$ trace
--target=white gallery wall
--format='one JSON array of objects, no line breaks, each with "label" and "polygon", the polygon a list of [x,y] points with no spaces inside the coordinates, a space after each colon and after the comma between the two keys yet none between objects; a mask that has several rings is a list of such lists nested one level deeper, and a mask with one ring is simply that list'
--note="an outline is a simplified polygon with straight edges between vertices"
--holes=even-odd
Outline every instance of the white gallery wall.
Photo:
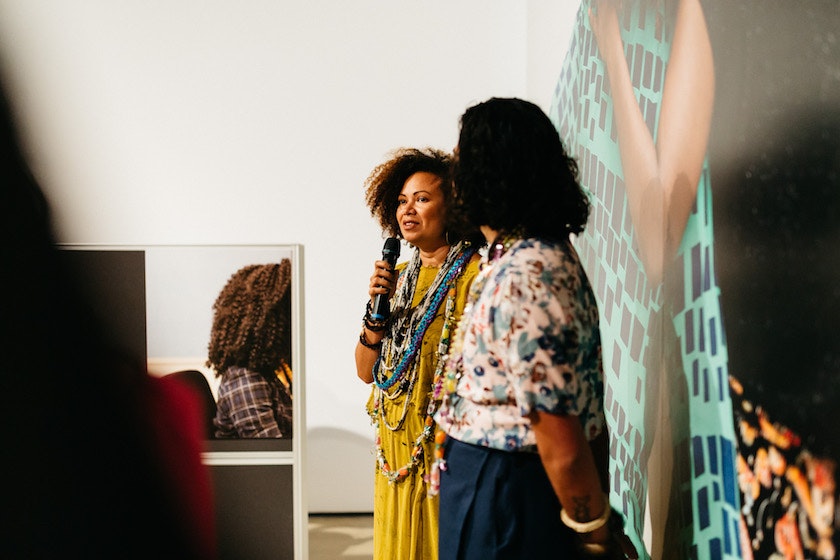
[{"label": "white gallery wall", "polygon": [[370,390],[356,378],[353,358],[372,262],[381,252],[382,236],[364,205],[362,184],[369,171],[397,146],[429,146],[450,150],[457,140],[458,117],[467,106],[492,96],[525,96],[547,108],[568,38],[576,4],[574,0],[353,1],[107,0],[0,0],[0,56],[4,77],[11,85],[32,166],[52,204],[59,241],[68,243],[133,244],[303,244],[305,285],[306,499],[312,512],[371,511],[373,484],[372,429],[363,407]]}]

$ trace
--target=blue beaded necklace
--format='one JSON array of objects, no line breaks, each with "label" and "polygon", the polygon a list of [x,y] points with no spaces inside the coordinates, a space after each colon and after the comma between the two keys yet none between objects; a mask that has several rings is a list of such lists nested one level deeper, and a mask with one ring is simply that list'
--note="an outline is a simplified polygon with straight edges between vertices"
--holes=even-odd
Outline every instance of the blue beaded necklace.
[{"label": "blue beaded necklace", "polygon": [[[433,438],[435,425],[433,417],[436,406],[430,401],[423,428],[415,439],[408,463],[397,468],[389,464],[382,447],[378,426],[383,425],[392,432],[402,429],[413,389],[417,380],[415,358],[424,334],[434,319],[444,298],[446,302],[444,322],[438,349],[440,358],[436,370],[441,370],[441,361],[448,351],[455,307],[455,287],[457,279],[477,250],[471,247],[459,244],[452,249],[420,304],[414,309],[401,309],[411,305],[420,267],[419,258],[416,254],[404,273],[394,305],[398,324],[387,336],[394,339],[404,327],[413,333],[407,347],[403,347],[400,359],[391,376],[380,375],[379,370],[388,370],[378,359],[373,370],[376,389],[371,417],[377,427],[376,448],[377,463],[380,471],[391,483],[398,483],[412,474],[424,459],[425,453],[424,444]],[[386,401],[398,397],[405,391],[402,414],[399,421],[393,426],[386,421],[385,414]],[[419,310],[423,315],[411,331],[412,315],[399,315],[400,311],[412,313]],[[392,352],[392,339],[383,346],[382,354]],[[392,393],[386,389],[398,384],[398,388]],[[396,344],[398,353],[403,344]]]},{"label": "blue beaded necklace", "polygon": [[432,298],[414,329],[407,347],[400,357],[399,362],[393,367],[393,372],[389,377],[382,366],[382,354],[377,360],[372,369],[375,386],[381,390],[387,390],[399,383],[403,382],[407,373],[413,364],[422,342],[424,334],[434,318],[450,287],[475,252],[474,248],[468,247],[462,251],[460,245],[454,248],[456,256],[452,263],[445,269],[446,263],[441,267],[441,271],[446,270],[442,279],[433,293]]}]

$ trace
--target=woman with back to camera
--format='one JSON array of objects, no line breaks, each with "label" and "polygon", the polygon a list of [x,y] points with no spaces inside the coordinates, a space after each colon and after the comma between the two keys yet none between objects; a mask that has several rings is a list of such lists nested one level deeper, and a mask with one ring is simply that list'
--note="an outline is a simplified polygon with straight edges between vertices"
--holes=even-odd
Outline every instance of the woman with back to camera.
[{"label": "woman with back to camera", "polygon": [[280,263],[256,264],[243,267],[231,276],[214,303],[214,316],[207,362],[222,379],[219,388],[215,425],[217,438],[292,438],[291,303],[291,261],[283,258]]},{"label": "woman with back to camera", "polygon": [[607,494],[607,432],[603,410],[603,379],[597,303],[569,236],[583,231],[589,212],[588,200],[578,184],[576,162],[568,157],[550,120],[536,105],[522,100],[494,98],[467,109],[462,118],[454,172],[455,196],[469,223],[479,227],[490,244],[487,258],[472,288],[444,373],[444,399],[436,418],[447,437],[440,489],[440,559],[471,559],[624,557],[613,534],[621,525],[621,517],[611,510]]},{"label": "woman with back to camera", "polygon": [[[451,157],[437,150],[399,149],[388,160],[375,168],[366,181],[366,203],[388,236],[402,238],[413,247],[410,259],[392,269],[386,260],[375,261],[368,292],[369,299],[355,353],[357,374],[364,382],[373,384],[367,409],[376,428],[377,473],[375,477],[374,516],[374,558],[384,560],[428,560],[438,557],[438,499],[427,491],[434,483],[431,472],[435,425],[432,417],[438,403],[433,386],[441,371],[441,357],[447,353],[451,333],[464,307],[469,285],[477,273],[479,258],[476,251],[483,241],[479,231],[458,226],[450,209],[452,198],[449,176]],[[386,320],[376,320],[371,312],[377,295],[391,296],[390,315]]]}]

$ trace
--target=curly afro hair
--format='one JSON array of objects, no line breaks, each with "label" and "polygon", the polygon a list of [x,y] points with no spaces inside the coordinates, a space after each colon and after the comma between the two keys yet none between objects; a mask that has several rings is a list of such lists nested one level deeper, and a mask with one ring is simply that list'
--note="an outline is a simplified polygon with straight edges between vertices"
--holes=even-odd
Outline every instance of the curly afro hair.
[{"label": "curly afro hair", "polygon": [[576,163],[565,151],[556,129],[542,110],[534,104],[517,98],[492,98],[467,109],[461,118],[461,126],[453,173],[458,212],[474,227],[485,225],[499,231],[517,232],[528,237],[542,237],[550,239],[561,239],[583,231],[589,215],[589,201],[577,180],[578,171]]},{"label": "curly afro hair", "polygon": [[214,316],[209,344],[207,365],[214,369],[216,376],[221,377],[232,366],[243,367],[270,377],[281,366],[291,366],[291,261],[283,258],[279,263],[247,265],[234,273],[220,292],[213,306]]},{"label": "curly afro hair", "polygon": [[416,173],[421,172],[431,173],[441,179],[440,186],[447,210],[446,221],[446,231],[449,242],[453,244],[463,240],[480,246],[485,240],[477,228],[466,223],[459,213],[451,211],[454,201],[451,174],[452,157],[441,150],[434,149],[400,148],[393,151],[387,160],[375,167],[365,182],[365,199],[372,216],[376,218],[387,236],[401,238],[401,232],[396,218],[399,196],[407,180]]}]

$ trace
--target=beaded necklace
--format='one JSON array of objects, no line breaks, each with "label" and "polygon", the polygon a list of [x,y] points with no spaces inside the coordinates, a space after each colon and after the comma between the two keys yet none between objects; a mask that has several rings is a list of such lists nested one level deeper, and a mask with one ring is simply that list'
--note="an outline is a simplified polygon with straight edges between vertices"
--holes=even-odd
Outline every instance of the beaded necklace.
[{"label": "beaded necklace", "polygon": [[482,272],[470,288],[465,308],[460,320],[451,354],[442,357],[439,366],[434,386],[434,397],[439,400],[448,398],[455,390],[462,366],[461,359],[461,353],[466,326],[472,313],[473,304],[479,297],[490,274],[487,268],[509,250],[511,246],[522,238],[521,234],[515,232],[511,234],[500,234],[490,245],[486,259],[482,261],[481,268]]},{"label": "beaded necklace", "polygon": [[[451,248],[444,263],[420,303],[413,310],[410,305],[413,299],[420,268],[419,263],[419,252],[415,253],[398,283],[393,312],[393,323],[385,339],[380,356],[373,369],[375,388],[373,407],[371,417],[377,429],[376,445],[377,461],[381,473],[392,483],[400,482],[416,469],[424,455],[423,444],[432,439],[435,425],[433,415],[436,408],[431,401],[421,431],[415,440],[409,463],[399,469],[393,470],[385,457],[378,426],[383,425],[391,431],[397,431],[403,427],[412,393],[416,383],[418,362],[416,358],[425,333],[445,298],[444,320],[437,354],[439,358],[436,368],[435,377],[442,371],[442,356],[446,355],[449,345],[455,308],[455,282],[475,253],[475,249],[461,243]],[[404,394],[403,409],[396,425],[389,424],[385,417],[386,403]]]},{"label": "beaded necklace", "polygon": [[[433,320],[447,292],[448,287],[459,274],[474,251],[463,251],[463,245],[459,244],[451,248],[434,281],[417,307],[411,308],[411,303],[419,274],[420,264],[419,252],[415,252],[407,268],[394,305],[394,320],[390,333],[384,338],[383,349],[373,368],[374,382],[379,389],[388,389],[398,383],[403,383],[413,366],[425,332]],[[393,366],[393,358],[395,354],[400,356],[398,362]],[[384,354],[386,363],[381,362]]]},{"label": "beaded necklace", "polygon": [[[523,237],[520,233],[515,232],[511,234],[500,234],[490,245],[486,259],[481,262],[481,271],[470,287],[466,305],[458,324],[449,354],[441,356],[434,384],[432,401],[437,403],[436,411],[431,411],[431,402],[429,409],[431,414],[435,414],[443,403],[447,403],[456,390],[458,382],[463,374],[463,357],[462,352],[465,335],[475,303],[481,294],[492,272],[490,266],[509,250],[511,246]],[[446,440],[446,433],[438,427],[434,437],[435,441],[434,457],[429,476],[427,493],[431,496],[438,495],[440,484],[440,472],[446,470],[443,448]],[[449,415],[445,407],[441,414]]]}]

